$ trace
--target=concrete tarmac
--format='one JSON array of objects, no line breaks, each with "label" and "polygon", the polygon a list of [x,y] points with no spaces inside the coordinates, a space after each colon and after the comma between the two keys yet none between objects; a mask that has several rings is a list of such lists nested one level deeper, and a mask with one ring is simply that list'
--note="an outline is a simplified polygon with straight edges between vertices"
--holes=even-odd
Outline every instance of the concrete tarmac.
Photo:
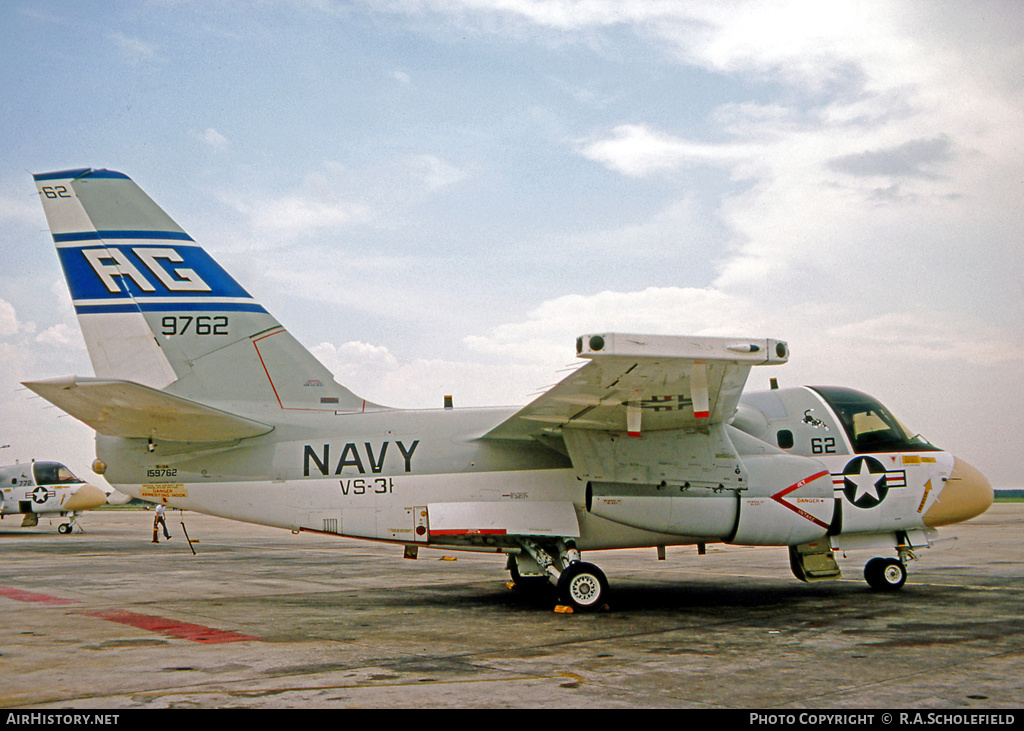
[{"label": "concrete tarmac", "polygon": [[[503,556],[421,549],[418,560],[404,560],[399,546],[261,528],[196,514],[167,511],[173,540],[152,544],[152,511],[100,510],[82,516],[83,532],[58,536],[56,520],[23,530],[15,517],[0,524],[0,668],[0,707],[25,709],[198,708],[535,708],[922,709],[1018,709],[1024,707],[1024,504],[999,504],[969,523],[942,529],[942,541],[910,565],[910,578],[901,593],[871,592],[860,573],[871,552],[840,557],[844,580],[804,585],[791,576],[786,549],[710,546],[703,557],[692,547],[669,548],[664,562],[652,550],[588,552],[585,557],[605,570],[613,590],[608,611],[591,614],[556,614],[550,601],[508,589]],[[192,554],[181,523],[195,542]]]}]

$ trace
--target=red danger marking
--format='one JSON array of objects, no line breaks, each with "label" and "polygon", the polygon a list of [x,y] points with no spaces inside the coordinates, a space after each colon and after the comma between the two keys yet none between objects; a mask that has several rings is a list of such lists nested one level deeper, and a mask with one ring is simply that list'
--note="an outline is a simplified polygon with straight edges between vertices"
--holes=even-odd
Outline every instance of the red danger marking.
[{"label": "red danger marking", "polygon": [[258,638],[230,631],[219,630],[205,626],[181,622],[160,617],[139,614],[124,610],[108,610],[82,613],[87,616],[99,618],[153,632],[204,644],[216,644],[245,641],[254,641]]}]

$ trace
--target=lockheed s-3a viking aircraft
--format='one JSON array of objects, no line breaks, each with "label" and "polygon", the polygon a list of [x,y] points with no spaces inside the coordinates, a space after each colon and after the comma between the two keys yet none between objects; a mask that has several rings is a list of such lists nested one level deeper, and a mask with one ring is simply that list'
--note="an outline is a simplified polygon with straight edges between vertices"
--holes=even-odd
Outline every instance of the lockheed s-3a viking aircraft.
[{"label": "lockheed s-3a viking aircraft", "polygon": [[575,350],[585,364],[531,403],[517,409],[397,410],[369,402],[342,386],[300,343],[125,174],[108,170],[76,169],[34,176],[96,375],[25,383],[30,389],[97,430],[97,456],[110,483],[128,495],[240,521],[403,544],[410,555],[425,546],[504,553],[514,580],[547,579],[557,587],[561,601],[579,611],[604,606],[609,584],[599,568],[580,559],[585,550],[713,543],[788,547],[792,571],[802,580],[835,579],[841,573],[832,551],[863,548],[891,554],[868,561],[864,576],[875,589],[896,589],[906,581],[906,563],[935,537],[937,527],[976,517],[991,505],[993,491],[982,474],[952,455],[907,432],[881,402],[845,388],[796,388],[741,395],[751,366],[782,364],[790,357],[786,343],[769,339],[681,337],[602,333],[578,337]]},{"label": "lockheed s-3a viking aircraft", "polygon": [[72,532],[81,513],[108,503],[108,495],[103,489],[79,479],[63,464],[51,461],[35,461],[0,467],[0,517],[12,514],[23,516],[21,527],[33,527],[38,525],[40,515],[57,515],[67,518],[67,522],[58,524],[58,532],[67,536]]}]

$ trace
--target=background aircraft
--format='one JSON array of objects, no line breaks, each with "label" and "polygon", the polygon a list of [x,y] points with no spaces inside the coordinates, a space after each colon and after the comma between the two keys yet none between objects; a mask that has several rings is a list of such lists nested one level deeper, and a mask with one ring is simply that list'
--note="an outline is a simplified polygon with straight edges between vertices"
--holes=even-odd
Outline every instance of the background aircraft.
[{"label": "background aircraft", "polygon": [[31,382],[24,385],[97,430],[97,456],[110,483],[129,495],[224,517],[279,527],[395,542],[412,554],[424,545],[508,554],[507,567],[519,582],[534,578],[556,584],[560,600],[581,611],[604,605],[609,583],[599,568],[581,560],[581,550],[721,542],[788,547],[793,574],[804,581],[839,577],[833,550],[864,548],[897,554],[868,561],[864,577],[876,589],[900,588],[915,550],[930,545],[937,527],[973,517],[991,505],[993,491],[984,477],[957,458],[908,433],[876,399],[844,388],[780,389],[740,399],[751,367],[786,363],[789,346],[770,339],[684,337],[604,333],[579,337],[575,352],[586,364],[522,409],[395,410],[367,401],[335,382],[333,376],[126,175],[108,170],[78,169],[34,175],[96,375]]},{"label": "background aircraft", "polygon": [[99,487],[79,479],[63,464],[50,461],[34,461],[0,467],[0,492],[2,499],[0,506],[0,517],[10,515],[23,515],[22,527],[32,527],[38,525],[39,515],[45,515],[67,517],[67,521],[59,525],[58,530],[61,534],[70,535],[81,513],[107,503],[108,494]]}]

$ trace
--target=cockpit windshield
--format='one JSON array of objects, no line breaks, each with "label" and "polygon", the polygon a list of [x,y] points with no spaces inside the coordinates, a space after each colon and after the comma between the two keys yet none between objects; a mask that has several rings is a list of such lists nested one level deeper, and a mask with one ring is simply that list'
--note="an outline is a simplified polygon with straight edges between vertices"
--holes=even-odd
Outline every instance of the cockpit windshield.
[{"label": "cockpit windshield", "polygon": [[910,436],[897,419],[876,399],[868,395],[851,389],[836,387],[811,387],[823,397],[836,414],[846,431],[855,452],[942,451],[918,435]]},{"label": "cockpit windshield", "polygon": [[78,483],[82,482],[65,465],[55,462],[34,462],[33,468],[36,484],[41,485],[65,484]]}]

